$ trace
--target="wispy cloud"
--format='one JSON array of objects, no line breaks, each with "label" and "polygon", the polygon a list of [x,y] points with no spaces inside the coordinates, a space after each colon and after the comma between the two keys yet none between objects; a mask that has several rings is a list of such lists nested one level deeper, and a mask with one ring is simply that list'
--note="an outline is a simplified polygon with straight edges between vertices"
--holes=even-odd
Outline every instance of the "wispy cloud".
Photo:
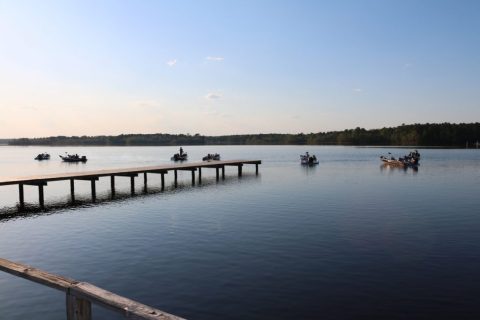
[{"label": "wispy cloud", "polygon": [[412,63],[404,63],[403,67],[404,69],[408,69],[408,68],[412,67]]},{"label": "wispy cloud", "polygon": [[172,67],[176,65],[177,63],[177,59],[173,59],[166,62],[166,64],[170,67]]},{"label": "wispy cloud", "polygon": [[217,100],[221,98],[222,96],[221,94],[217,93],[209,93],[205,95],[205,98],[208,100]]},{"label": "wispy cloud", "polygon": [[352,91],[359,93],[360,93],[364,91],[360,88],[355,88],[351,90],[354,90]]},{"label": "wispy cloud", "polygon": [[214,56],[210,56],[206,57],[206,60],[211,61],[223,61],[224,59],[224,57]]}]

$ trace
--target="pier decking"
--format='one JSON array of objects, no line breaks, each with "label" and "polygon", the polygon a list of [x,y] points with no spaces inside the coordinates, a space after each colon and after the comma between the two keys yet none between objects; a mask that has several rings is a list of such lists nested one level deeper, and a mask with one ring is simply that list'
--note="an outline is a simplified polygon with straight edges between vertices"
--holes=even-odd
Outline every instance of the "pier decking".
[{"label": "pier decking", "polygon": [[39,191],[39,204],[42,209],[44,208],[44,187],[49,182],[56,181],[69,180],[70,184],[71,200],[75,201],[75,180],[91,181],[92,202],[96,200],[96,182],[101,177],[110,177],[112,195],[115,194],[115,177],[129,177],[131,181],[131,193],[135,194],[134,178],[143,173],[145,186],[147,186],[147,174],[161,174],[161,185],[162,191],[165,187],[165,175],[170,171],[174,171],[174,185],[176,188],[178,183],[177,174],[178,171],[191,171],[192,185],[195,185],[195,172],[198,171],[198,182],[201,183],[203,168],[209,168],[216,169],[216,179],[220,180],[220,169],[222,178],[225,179],[225,167],[232,166],[238,168],[238,176],[242,176],[242,167],[247,164],[255,165],[255,173],[258,174],[258,165],[261,164],[261,160],[230,160],[226,161],[208,161],[191,163],[141,167],[113,169],[108,169],[71,173],[66,173],[39,175],[0,180],[0,186],[11,185],[18,185],[19,189],[19,198],[20,208],[24,207],[24,185],[37,186]]}]

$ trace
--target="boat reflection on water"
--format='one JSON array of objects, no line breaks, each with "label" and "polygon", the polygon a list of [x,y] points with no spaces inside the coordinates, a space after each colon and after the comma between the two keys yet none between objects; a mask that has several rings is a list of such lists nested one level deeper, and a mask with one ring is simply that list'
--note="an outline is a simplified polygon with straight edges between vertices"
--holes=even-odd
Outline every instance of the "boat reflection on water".
[{"label": "boat reflection on water", "polygon": [[415,173],[415,174],[418,173],[419,167],[417,166],[396,166],[385,163],[384,163],[380,165],[380,171],[383,172],[402,172],[406,173],[407,171],[411,171]]}]

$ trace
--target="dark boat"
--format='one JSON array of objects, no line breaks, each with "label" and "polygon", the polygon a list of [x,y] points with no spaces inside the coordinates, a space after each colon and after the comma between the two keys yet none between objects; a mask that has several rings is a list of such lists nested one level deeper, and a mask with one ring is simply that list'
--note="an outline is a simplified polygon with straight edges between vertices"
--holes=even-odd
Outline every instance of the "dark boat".
[{"label": "dark boat", "polygon": [[187,160],[188,156],[187,153],[183,153],[181,156],[179,153],[174,154],[171,158],[171,160],[176,161],[183,161]]},{"label": "dark boat", "polygon": [[319,163],[319,162],[315,155],[310,155],[307,151],[305,155],[300,155],[301,163],[303,165],[315,165]]},{"label": "dark boat", "polygon": [[64,156],[59,155],[60,158],[65,162],[86,162],[87,160],[86,156],[80,156],[77,154],[72,155],[68,154]]},{"label": "dark boat", "polygon": [[213,161],[211,160],[219,161],[220,159],[220,155],[216,153],[214,154],[209,154],[201,159],[204,161]]},{"label": "dark boat", "polygon": [[180,147],[179,153],[174,154],[171,158],[172,161],[183,161],[187,160],[188,156],[186,152],[185,154],[182,147]]},{"label": "dark boat", "polygon": [[42,154],[38,154],[34,159],[35,160],[48,160],[50,159],[50,155],[47,153],[40,153]]}]

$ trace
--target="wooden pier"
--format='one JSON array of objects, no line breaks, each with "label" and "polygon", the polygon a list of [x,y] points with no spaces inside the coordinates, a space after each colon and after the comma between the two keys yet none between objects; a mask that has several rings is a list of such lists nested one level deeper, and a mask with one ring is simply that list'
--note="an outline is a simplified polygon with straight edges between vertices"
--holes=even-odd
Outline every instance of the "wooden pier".
[{"label": "wooden pier", "polygon": [[66,310],[67,320],[92,320],[92,315],[91,304],[93,303],[109,309],[121,314],[125,317],[131,319],[179,320],[183,319],[176,316],[115,294],[86,282],[82,282],[46,272],[26,265],[0,258],[0,270],[25,279],[65,292],[66,296]]},{"label": "wooden pier", "polygon": [[195,185],[195,172],[198,172],[198,182],[202,183],[202,169],[206,169],[210,168],[216,170],[216,179],[220,180],[220,169],[222,179],[225,179],[225,167],[231,166],[237,168],[238,172],[238,176],[242,176],[242,167],[247,164],[255,165],[255,172],[258,176],[258,167],[262,160],[230,160],[228,161],[208,161],[193,163],[142,167],[100,170],[75,173],[67,173],[40,175],[0,180],[0,186],[11,185],[18,185],[19,191],[19,200],[20,208],[24,208],[24,186],[34,186],[38,187],[40,208],[44,210],[44,188],[48,182],[56,181],[69,180],[71,197],[72,202],[75,201],[75,180],[91,181],[91,189],[92,201],[96,202],[96,182],[101,177],[110,177],[111,191],[113,196],[115,193],[115,177],[125,177],[130,178],[131,191],[132,195],[135,193],[135,179],[139,174],[143,174],[145,188],[147,185],[147,174],[161,174],[161,185],[162,191],[165,187],[165,175],[172,171],[174,172],[174,186],[178,187],[178,171],[191,171],[191,177],[192,185]]}]

